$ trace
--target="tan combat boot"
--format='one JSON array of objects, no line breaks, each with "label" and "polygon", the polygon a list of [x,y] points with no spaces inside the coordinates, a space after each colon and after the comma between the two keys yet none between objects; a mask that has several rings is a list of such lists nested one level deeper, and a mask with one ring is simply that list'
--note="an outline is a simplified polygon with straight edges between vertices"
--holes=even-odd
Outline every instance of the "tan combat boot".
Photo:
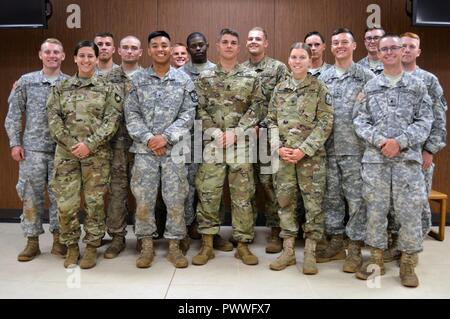
[{"label": "tan combat boot", "polygon": [[344,246],[343,235],[344,234],[339,234],[341,235],[332,235],[327,247],[323,250],[318,251],[316,259],[317,259],[317,263],[322,263],[331,261],[336,260],[342,260],[346,258],[346,254]]},{"label": "tan combat boot", "polygon": [[276,260],[272,262],[269,266],[271,270],[279,271],[284,269],[288,266],[296,264],[295,249],[295,237],[287,237],[283,239],[283,249],[282,253]]},{"label": "tan combat boot", "polygon": [[361,251],[361,247],[363,246],[363,242],[361,241],[354,241],[350,240],[349,242],[348,249],[348,254],[345,260],[343,267],[343,272],[351,273],[355,273],[359,270],[362,265],[363,261]]},{"label": "tan combat boot", "polygon": [[307,275],[314,275],[318,273],[318,269],[317,269],[315,253],[317,243],[314,239],[306,238],[304,252],[304,254],[303,273]]},{"label": "tan combat boot", "polygon": [[179,246],[180,250],[182,251],[183,255],[187,255],[186,254],[190,247],[190,238],[188,234],[186,234],[186,235],[181,241],[180,239]]},{"label": "tan combat boot", "polygon": [[281,231],[281,227],[272,227],[271,230],[271,234],[268,238],[268,241],[265,249],[266,253],[278,253],[282,251],[283,247],[283,242],[279,235]]},{"label": "tan combat boot", "polygon": [[149,268],[151,265],[154,258],[154,254],[153,239],[150,237],[145,237],[140,240],[141,244],[141,248],[140,255],[137,260],[136,263],[136,267],[139,268]]},{"label": "tan combat boot", "polygon": [[402,252],[400,263],[400,277],[402,285],[406,287],[418,287],[419,283],[419,279],[415,273],[414,269],[417,262],[417,253],[409,254]]},{"label": "tan combat boot", "polygon": [[218,234],[215,234],[213,240],[213,248],[220,251],[226,251],[224,252],[232,251],[233,249],[233,245],[231,242],[224,239]]},{"label": "tan combat boot", "polygon": [[108,259],[112,259],[118,256],[125,248],[126,247],[125,242],[125,237],[123,236],[115,235],[113,237],[110,245],[106,250],[104,254],[104,258]]},{"label": "tan combat boot", "polygon": [[68,246],[67,253],[64,263],[64,267],[67,268],[68,268],[73,265],[77,265],[78,264],[78,260],[80,256],[80,253],[78,244],[73,244]]},{"label": "tan combat boot", "polygon": [[41,253],[40,249],[39,248],[39,241],[38,236],[35,236],[31,237],[27,237],[27,242],[26,246],[22,252],[18,255],[18,261],[22,262],[26,261],[30,261],[35,257]]},{"label": "tan combat boot", "polygon": [[386,263],[391,262],[396,260],[400,260],[401,256],[401,252],[398,249],[398,234],[391,233],[391,239],[389,244],[388,249],[384,250],[384,262]]},{"label": "tan combat boot", "polygon": [[202,234],[202,245],[200,250],[198,254],[192,258],[192,264],[197,265],[205,265],[209,260],[214,258],[215,256],[213,250],[213,239],[214,235],[204,234]]},{"label": "tan combat boot", "polygon": [[324,234],[321,240],[318,241],[316,247],[316,255],[317,255],[323,251],[328,247],[329,243],[329,242],[326,235]]},{"label": "tan combat boot", "polygon": [[176,268],[184,268],[188,267],[188,261],[184,255],[183,254],[179,247],[179,240],[169,240],[169,252],[167,258]]},{"label": "tan combat boot", "polygon": [[65,257],[67,253],[67,246],[60,243],[60,234],[58,231],[54,231],[56,232],[53,232],[53,243],[51,251],[51,254],[64,258],[66,258]]},{"label": "tan combat boot", "polygon": [[244,264],[249,265],[257,265],[258,263],[258,258],[254,255],[252,253],[249,249],[247,243],[242,242],[238,242],[237,249],[235,253],[235,257],[242,260]]},{"label": "tan combat boot", "polygon": [[356,276],[358,279],[367,280],[372,274],[376,273],[377,270],[379,270],[379,275],[384,275],[385,273],[384,263],[383,258],[383,250],[378,248],[370,247],[370,251],[371,255],[368,261],[361,266],[360,269],[356,272]]},{"label": "tan combat boot", "polygon": [[80,261],[80,268],[84,269],[88,269],[92,268],[96,265],[97,255],[97,247],[93,246],[94,245],[87,244],[84,254],[81,260]]}]

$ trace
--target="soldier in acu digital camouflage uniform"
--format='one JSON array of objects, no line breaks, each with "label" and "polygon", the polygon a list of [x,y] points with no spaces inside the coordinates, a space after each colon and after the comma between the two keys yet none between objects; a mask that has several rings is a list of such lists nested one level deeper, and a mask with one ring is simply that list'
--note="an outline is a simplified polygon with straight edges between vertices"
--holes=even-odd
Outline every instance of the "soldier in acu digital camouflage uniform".
[{"label": "soldier in acu digital camouflage uniform", "polygon": [[332,130],[333,114],[330,97],[326,86],[308,73],[312,54],[310,47],[303,43],[294,43],[291,49],[288,61],[292,76],[276,86],[269,107],[269,113],[266,121],[272,136],[273,129],[279,129],[280,145],[275,145],[281,160],[275,176],[275,186],[279,207],[278,213],[282,230],[280,235],[283,239],[283,253],[269,266],[273,270],[281,270],[296,263],[295,252],[295,240],[299,228],[296,211],[297,201],[297,187],[299,187],[306,211],[306,223],[302,226],[306,237],[304,256],[303,274],[317,274],[317,270],[315,256],[316,242],[322,238],[324,230],[324,215],[322,209],[322,202],[325,190],[326,176],[326,156],[324,144]]},{"label": "soldier in acu digital camouflage uniform", "polygon": [[[442,88],[437,77],[433,74],[420,68],[416,63],[417,58],[421,55],[420,42],[420,37],[414,33],[408,32],[401,35],[402,44],[404,51],[402,58],[402,65],[404,71],[422,80],[426,86],[429,95],[432,101],[432,106],[434,118],[430,134],[423,146],[422,155],[422,168],[424,175],[426,186],[427,194],[431,193],[432,184],[432,180],[434,169],[433,156],[446,146],[446,115],[447,105]],[[389,230],[391,237],[389,244],[389,249],[384,252],[384,262],[400,259],[401,255],[397,248],[398,240],[398,234],[399,224],[390,218],[389,223]],[[425,200],[422,218],[422,229],[424,238],[431,229],[431,211],[429,201]]]},{"label": "soldier in acu digital camouflage uniform", "polygon": [[[365,238],[365,209],[361,193],[362,183],[360,172],[363,149],[363,143],[356,135],[353,128],[352,121],[356,113],[356,100],[358,95],[362,90],[367,81],[375,76],[371,71],[353,62],[353,55],[356,45],[351,31],[345,28],[340,28],[333,32],[331,40],[331,50],[335,58],[335,64],[320,75],[319,79],[327,85],[331,96],[334,113],[333,131],[326,144],[327,156],[327,189],[324,200],[325,222],[326,234],[332,238],[326,247],[317,251],[317,262],[324,262],[346,258],[342,271],[355,273],[362,263],[361,247]],[[350,239],[347,259],[343,240],[345,232]],[[345,226],[346,202],[348,207],[349,219]]]},{"label": "soldier in acu digital camouflage uniform", "polygon": [[188,190],[184,160],[171,154],[172,149],[177,149],[182,140],[190,138],[189,131],[193,123],[197,97],[194,85],[190,79],[185,73],[170,67],[170,58],[171,48],[170,37],[165,31],[156,31],[149,34],[148,40],[149,46],[148,52],[153,61],[152,67],[138,73],[133,79],[133,88],[125,103],[125,112],[127,129],[133,140],[131,152],[135,153],[135,160],[132,172],[131,189],[136,199],[135,232],[138,239],[142,242],[140,254],[136,262],[137,268],[146,268],[150,267],[154,257],[153,241],[152,237],[157,237],[157,229],[155,221],[155,206],[159,185],[162,184],[162,196],[167,209],[167,217],[164,237],[169,239],[169,253],[167,258],[176,268],[183,268],[188,266],[188,262],[180,250],[179,243],[186,235],[186,229],[184,215],[184,203]]},{"label": "soldier in acu digital camouflage uniform", "polygon": [[387,216],[392,205],[395,219],[400,223],[398,248],[402,253],[400,264],[400,278],[403,285],[409,287],[417,287],[419,282],[414,270],[417,260],[417,255],[422,249],[423,234],[421,222],[424,202],[427,199],[423,174],[421,169],[423,144],[428,138],[433,120],[432,103],[424,83],[419,79],[402,71],[401,59],[403,51],[400,38],[395,35],[385,34],[379,42],[380,55],[384,65],[384,72],[368,82],[359,98],[359,112],[354,121],[356,132],[367,143],[362,162],[363,195],[367,206],[367,228],[366,243],[370,248],[371,255],[369,261],[360,268],[356,275],[360,279],[368,279],[377,267],[381,276],[385,273],[383,257],[383,250],[387,248],[388,241],[387,230]]},{"label": "soldier in acu digital camouflage uniform", "polygon": [[364,38],[364,42],[366,49],[368,53],[367,56],[357,62],[359,64],[366,68],[371,70],[375,74],[377,75],[383,72],[383,63],[380,58],[378,53],[378,46],[380,39],[386,32],[380,27],[373,27],[371,28],[367,28],[365,32]]},{"label": "soldier in acu digital camouflage uniform", "polygon": [[[243,63],[244,66],[256,72],[260,80],[263,93],[266,99],[266,106],[268,105],[274,89],[277,84],[285,80],[289,72],[286,66],[281,62],[271,58],[265,53],[268,46],[267,32],[263,29],[259,27],[254,27],[249,31],[246,45],[249,55],[249,60]],[[259,181],[264,191],[266,226],[271,228],[271,234],[268,238],[266,249],[266,253],[279,253],[282,249],[282,242],[279,236],[280,232],[280,222],[277,211],[278,207],[271,174],[263,171],[271,164],[259,162],[254,165],[255,175],[255,180]],[[256,199],[256,195],[252,200],[253,209],[256,220],[257,214]],[[260,120],[263,120],[267,115],[268,109],[261,109]]]},{"label": "soldier in acu digital camouflage uniform", "polygon": [[55,168],[51,185],[56,197],[61,233],[60,241],[68,247],[68,252],[64,264],[65,268],[77,263],[80,254],[78,246],[81,230],[78,218],[78,212],[81,206],[81,192],[85,200],[84,206],[86,213],[84,224],[85,236],[83,241],[88,244],[80,264],[81,268],[87,269],[95,266],[97,257],[96,248],[100,246],[105,230],[104,197],[108,189],[110,170],[111,150],[108,142],[112,138],[118,127],[122,111],[122,97],[114,88],[101,78],[94,74],[98,56],[98,48],[93,41],[83,40],[75,47],[74,58],[79,70],[76,75],[62,82],[52,90],[47,103],[50,132],[57,144],[55,158]]},{"label": "soldier in acu digital camouflage uniform", "polygon": [[[128,201],[128,187],[131,177],[131,169],[133,165],[133,156],[129,151],[132,141],[126,129],[124,116],[122,116],[118,130],[110,142],[113,154],[111,164],[111,176],[108,211],[106,217],[106,222],[108,234],[112,237],[111,245],[105,250],[104,257],[108,259],[115,258],[125,247],[125,241],[127,221],[127,217],[129,212]],[[127,36],[120,41],[118,52],[122,59],[121,66],[113,69],[103,77],[115,86],[122,96],[122,103],[131,90],[131,79],[142,69],[139,65],[139,59],[142,54],[141,43],[139,39],[134,36]]]},{"label": "soldier in acu digital camouflage uniform", "polygon": [[[62,74],[60,68],[65,55],[61,41],[51,38],[44,41],[41,45],[39,56],[43,66],[42,70],[23,75],[17,82],[9,98],[9,109],[5,121],[5,126],[9,139],[12,158],[19,163],[19,179],[16,187],[18,195],[23,202],[23,213],[21,217],[21,225],[27,240],[26,248],[18,255],[18,261],[30,261],[40,253],[38,236],[44,232],[42,225],[42,219],[44,211],[45,193],[45,188],[49,183],[52,176],[55,144],[49,133],[46,104],[51,87],[65,79],[66,75]],[[64,257],[66,252],[66,247],[59,242],[59,224],[57,219],[56,202],[52,190],[48,188],[49,202],[49,215],[50,231],[53,235],[53,241],[52,254]],[[22,137],[22,118],[25,112],[25,129]]]},{"label": "soldier in acu digital camouflage uniform", "polygon": [[[236,140],[242,140],[242,134],[235,134],[239,131],[248,133],[258,122],[258,115],[264,105],[265,101],[258,78],[256,73],[238,64],[237,57],[239,50],[239,37],[238,33],[229,29],[223,29],[220,33],[216,44],[219,55],[219,63],[215,68],[201,73],[197,83],[199,98],[197,117],[201,120],[205,134],[205,146],[203,162],[200,167],[196,177],[196,184],[199,197],[199,204],[197,208],[197,216],[199,223],[199,231],[202,235],[202,246],[200,252],[191,260],[194,265],[203,265],[214,257],[213,248],[213,236],[219,232],[221,223],[219,211],[225,177],[228,176],[230,190],[232,210],[233,237],[238,241],[237,251],[235,257],[241,259],[245,264],[256,265],[259,259],[248,250],[248,244],[254,238],[254,218],[251,204],[251,200],[255,192],[252,165],[249,160],[249,146],[245,143],[236,143]],[[214,140],[208,140],[212,136]]]}]

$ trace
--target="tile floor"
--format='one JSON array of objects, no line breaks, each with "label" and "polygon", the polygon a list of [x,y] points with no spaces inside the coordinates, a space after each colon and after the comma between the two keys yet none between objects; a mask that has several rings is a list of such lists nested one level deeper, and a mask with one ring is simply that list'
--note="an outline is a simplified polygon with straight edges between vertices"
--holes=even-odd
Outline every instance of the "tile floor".
[{"label": "tile floor", "polygon": [[[269,270],[269,263],[277,256],[264,253],[265,239],[270,230],[257,226],[255,243],[250,248],[259,257],[260,263],[256,266],[247,266],[233,256],[233,252],[216,252],[216,257],[204,266],[189,265],[187,269],[176,269],[164,258],[168,248],[167,240],[155,240],[156,256],[151,269],[138,269],[134,266],[137,255],[135,251],[136,240],[130,226],[127,238],[127,248],[117,259],[105,260],[101,255],[107,247],[100,247],[97,267],[89,270],[72,269],[67,271],[63,266],[63,259],[50,255],[51,237],[48,232],[40,237],[41,256],[30,262],[20,263],[16,259],[18,253],[24,247],[25,239],[21,236],[20,224],[2,223],[0,227],[0,298],[106,298],[187,299],[287,299],[322,298],[450,298],[450,241],[439,242],[428,236],[424,243],[424,251],[421,255],[417,273],[420,279],[420,286],[414,290],[401,286],[398,275],[399,268],[396,263],[387,263],[385,276],[367,283],[356,279],[353,274],[346,274],[341,271],[342,260],[319,265],[319,274],[315,276],[306,276],[301,273],[303,258],[303,241],[296,241],[297,264],[279,272]],[[189,260],[197,253],[200,246],[200,241],[193,241],[188,256]],[[222,227],[221,234],[227,239],[231,231],[231,227]]]}]

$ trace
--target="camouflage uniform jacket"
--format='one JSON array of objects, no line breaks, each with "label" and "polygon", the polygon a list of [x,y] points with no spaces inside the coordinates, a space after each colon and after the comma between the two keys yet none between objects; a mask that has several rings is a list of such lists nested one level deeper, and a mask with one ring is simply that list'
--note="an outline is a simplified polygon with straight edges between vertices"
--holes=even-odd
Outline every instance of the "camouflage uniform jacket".
[{"label": "camouflage uniform jacket", "polygon": [[[123,71],[122,67],[115,67],[103,77],[109,82],[113,84],[116,88],[117,92],[121,95],[123,104],[132,87],[132,82],[129,76]],[[112,139],[111,139],[110,143],[113,148],[124,148],[128,149],[132,144],[132,140],[127,131],[125,123],[125,118],[122,113],[119,127],[116,133]]]},{"label": "camouflage uniform jacket", "polygon": [[117,130],[122,110],[122,99],[120,95],[113,86],[109,84],[103,79],[95,75],[88,79],[82,79],[77,76],[74,76],[60,83],[60,85],[54,87],[50,95],[47,103],[48,117],[51,135],[60,147],[70,152],[72,146],[82,141],[89,149],[92,154],[105,150],[109,150],[108,142]]},{"label": "camouflage uniform jacket", "polygon": [[148,141],[156,135],[164,135],[167,139],[168,143],[167,147],[168,151],[174,145],[179,142],[182,136],[189,135],[189,131],[193,124],[195,109],[197,102],[197,96],[194,85],[191,79],[183,72],[170,67],[169,71],[161,78],[150,68],[136,74],[133,78],[133,87],[128,97],[125,102],[125,111],[126,125],[129,133],[133,140],[133,144],[130,151],[134,153],[150,153],[151,151],[147,146]]},{"label": "camouflage uniform jacket", "polygon": [[[383,163],[391,161],[415,161],[422,164],[421,147],[429,135],[433,119],[432,102],[422,81],[407,73],[403,73],[402,77],[395,87],[391,87],[389,82],[383,73],[368,82],[359,98],[358,114],[354,121],[356,133],[367,142],[362,163]],[[379,145],[385,139],[395,139],[400,145],[400,155],[390,160],[381,153]]]},{"label": "camouflage uniform jacket", "polygon": [[207,61],[204,65],[202,65],[201,71],[196,64],[192,63],[191,59],[188,62],[179,69],[180,70],[186,73],[192,80],[192,81],[196,81],[202,71],[209,70],[213,69],[216,65],[208,60]]},{"label": "camouflage uniform jacket", "polygon": [[[51,136],[49,131],[46,105],[48,97],[50,93],[52,84],[46,79],[42,70],[23,75],[17,82],[15,89],[13,89],[8,100],[9,104],[9,109],[5,121],[5,126],[9,139],[9,144],[11,148],[15,146],[21,146],[25,149],[34,151],[49,152],[54,152],[55,148],[55,143]],[[25,128],[23,135],[23,142],[21,137],[22,131],[22,119],[23,113],[26,113]],[[55,83],[58,83],[67,78],[67,75],[61,73],[58,77]]]},{"label": "camouflage uniform jacket", "polygon": [[[258,74],[260,80],[262,91],[266,99],[266,106],[268,106],[274,89],[277,84],[285,80],[289,75],[289,71],[285,64],[280,61],[274,59],[266,56],[258,63],[254,64],[249,60],[241,64],[254,71]],[[259,119],[262,120],[267,116],[268,108],[263,108]]]},{"label": "camouflage uniform jacket", "polygon": [[384,69],[384,66],[382,61],[380,60],[375,62],[375,67],[371,65],[367,56],[365,57],[357,62],[357,63],[361,65],[367,69],[371,70],[375,75],[378,75],[382,73]]},{"label": "camouflage uniform jacket", "polygon": [[428,93],[432,101],[432,106],[434,118],[430,135],[424,145],[424,149],[428,152],[434,154],[443,149],[446,145],[446,119],[447,103],[441,86],[438,79],[435,75],[416,66],[416,70],[411,73],[410,74],[421,79],[427,87]]},{"label": "camouflage uniform jacket", "polygon": [[317,78],[326,70],[330,68],[332,65],[324,62],[320,68],[318,68],[313,71],[313,69],[309,69],[309,73],[313,76]]},{"label": "camouflage uniform jacket", "polygon": [[276,86],[269,106],[269,113],[266,120],[269,129],[278,128],[282,146],[292,148],[297,148],[304,152],[307,156],[325,156],[326,154],[324,145],[332,130],[333,116],[333,110],[331,104],[331,98],[325,85],[309,74],[300,84],[296,84],[291,77]]},{"label": "camouflage uniform jacket", "polygon": [[357,113],[357,97],[362,91],[365,84],[375,76],[371,71],[355,63],[353,63],[345,73],[339,77],[337,74],[335,64],[319,76],[319,80],[323,81],[327,87],[331,96],[334,113],[333,131],[326,143],[327,154],[332,156],[351,155],[362,155],[364,148],[363,142],[357,136],[354,131],[353,120]]},{"label": "camouflage uniform jacket", "polygon": [[258,124],[259,120],[258,115],[263,107],[267,107],[265,98],[262,92],[260,83],[257,73],[241,65],[236,65],[234,69],[229,72],[224,71],[219,64],[214,69],[202,72],[196,83],[198,92],[199,100],[197,118],[202,121],[202,127],[203,131],[214,128],[224,132],[226,129],[239,127],[245,130]]}]

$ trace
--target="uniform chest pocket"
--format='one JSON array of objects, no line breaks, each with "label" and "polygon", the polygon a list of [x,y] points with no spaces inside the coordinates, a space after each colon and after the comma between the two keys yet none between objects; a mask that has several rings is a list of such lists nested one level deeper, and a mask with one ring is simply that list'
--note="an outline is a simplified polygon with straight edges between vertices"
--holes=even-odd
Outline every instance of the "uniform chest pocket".
[{"label": "uniform chest pocket", "polygon": [[318,95],[315,93],[308,93],[299,97],[297,101],[297,108],[299,113],[300,119],[300,123],[307,126],[311,126],[315,124],[314,123],[316,117],[318,100]]}]

